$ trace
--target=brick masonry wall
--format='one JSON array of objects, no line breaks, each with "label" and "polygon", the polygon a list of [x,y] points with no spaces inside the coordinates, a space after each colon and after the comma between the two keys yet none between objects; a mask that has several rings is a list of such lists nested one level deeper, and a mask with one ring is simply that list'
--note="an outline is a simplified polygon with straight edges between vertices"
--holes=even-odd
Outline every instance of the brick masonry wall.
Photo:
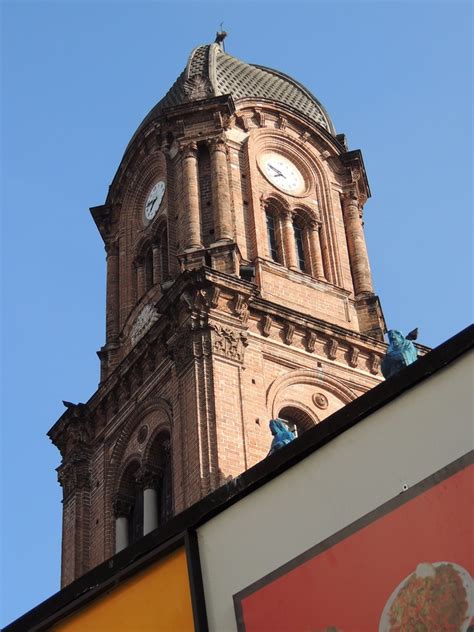
[{"label": "brick masonry wall", "polygon": [[[101,353],[103,382],[87,404],[86,420],[92,433],[79,439],[90,450],[89,487],[73,489],[63,508],[62,585],[114,554],[115,520],[113,505],[124,470],[132,461],[142,465],[157,433],[166,429],[171,439],[173,510],[176,514],[265,457],[272,441],[268,420],[284,412],[301,430],[320,421],[382,380],[378,365],[385,346],[379,340],[384,318],[374,297],[361,304],[354,295],[352,270],[340,197],[347,187],[358,191],[361,205],[365,194],[340,157],[342,150],[336,141],[290,112],[285,112],[287,124],[282,130],[278,107],[246,104],[238,118],[223,114],[221,128],[212,112],[188,113],[185,121],[169,122],[166,134],[137,138],[128,150],[108,197],[111,216],[106,240],[118,243],[118,269],[109,273],[107,312],[108,329],[118,323],[118,337]],[[265,203],[270,198],[282,212],[294,211],[321,221],[321,253],[328,279],[322,281],[269,260],[265,222]],[[164,220],[168,227],[171,277],[176,283],[170,290],[156,285],[139,298],[135,262],[142,246],[152,240]],[[218,134],[226,143],[229,196],[233,241],[215,245],[214,238],[216,210],[212,196],[212,177],[207,141]],[[277,191],[263,176],[258,164],[260,154],[267,149],[288,154],[309,180],[306,193],[298,198]],[[191,143],[197,143],[197,183],[201,237],[204,248],[183,252],[189,209],[184,206],[186,181],[182,177],[182,150]],[[142,210],[147,194],[158,177],[167,180],[167,190],[157,218],[148,224],[143,221]],[[64,442],[72,424],[70,412],[55,425],[65,464],[78,435]],[[241,261],[255,264],[255,285],[240,281],[237,268]],[[155,318],[137,328],[145,306],[156,310]],[[190,271],[211,263],[216,271],[193,277]],[[373,330],[372,338],[363,334]]]}]

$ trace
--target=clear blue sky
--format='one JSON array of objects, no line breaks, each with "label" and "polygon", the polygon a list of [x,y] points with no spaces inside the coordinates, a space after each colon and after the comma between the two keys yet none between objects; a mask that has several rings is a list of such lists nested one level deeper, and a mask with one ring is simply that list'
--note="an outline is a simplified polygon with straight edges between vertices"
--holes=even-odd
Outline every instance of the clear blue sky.
[{"label": "clear blue sky", "polygon": [[277,68],[301,81],[325,104],[339,132],[346,132],[351,149],[362,148],[373,196],[366,205],[365,224],[374,278],[389,326],[406,332],[418,325],[421,342],[435,347],[472,321],[472,232],[471,3],[445,2],[218,2],[63,2],[2,2],[2,134],[3,303],[2,532],[3,624],[12,620],[58,590],[60,563],[61,493],[55,477],[60,455],[44,434],[63,411],[61,400],[86,401],[97,387],[99,363],[95,352],[104,342],[105,260],[103,246],[87,208],[103,203],[126,144],[144,116],[174,82],[194,45],[212,41],[220,21],[229,32],[226,51],[244,60]]}]

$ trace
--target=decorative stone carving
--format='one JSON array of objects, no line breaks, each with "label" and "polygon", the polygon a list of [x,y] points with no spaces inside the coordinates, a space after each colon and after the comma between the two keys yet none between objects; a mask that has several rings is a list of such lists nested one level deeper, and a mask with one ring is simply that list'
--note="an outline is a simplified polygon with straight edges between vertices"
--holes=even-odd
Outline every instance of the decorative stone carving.
[{"label": "decorative stone carving", "polygon": [[213,352],[226,358],[240,362],[243,362],[244,356],[244,350],[248,343],[247,336],[244,332],[225,326],[215,323],[210,325],[213,331],[212,336],[213,337],[212,346]]},{"label": "decorative stone carving", "polygon": [[211,152],[214,151],[221,151],[227,155],[228,151],[227,141],[225,134],[220,134],[220,135],[212,138],[207,141]]},{"label": "decorative stone carving", "polygon": [[263,336],[267,337],[270,335],[272,323],[272,319],[269,315],[265,315],[262,320],[262,332]]},{"label": "decorative stone carving", "polygon": [[248,319],[249,312],[247,303],[244,296],[238,293],[235,295],[233,309],[235,314],[241,318],[245,323]]},{"label": "decorative stone carving", "polygon": [[130,513],[134,500],[123,494],[117,494],[113,502],[113,508],[114,516],[116,519],[120,517],[127,517]]},{"label": "decorative stone carving", "polygon": [[291,323],[287,323],[285,326],[284,331],[284,340],[287,345],[291,345],[292,343],[295,330],[295,326]]},{"label": "decorative stone carving", "polygon": [[315,393],[312,397],[313,402],[317,408],[324,410],[327,409],[329,404],[327,398],[324,394],[319,392],[320,393]]},{"label": "decorative stone carving", "polygon": [[349,365],[353,368],[357,367],[358,363],[359,353],[359,351],[356,347],[352,346],[349,349],[348,359]]},{"label": "decorative stone carving", "polygon": [[152,489],[157,487],[160,480],[162,476],[162,472],[159,467],[143,466],[138,470],[136,477],[136,481],[139,486],[143,489]]},{"label": "decorative stone carving", "polygon": [[159,318],[159,314],[156,309],[152,304],[149,304],[144,306],[132,327],[130,336],[131,338],[132,345],[135,345]]},{"label": "decorative stone carving", "polygon": [[88,491],[91,487],[91,479],[89,465],[89,454],[83,453],[82,458],[77,454],[73,460],[65,462],[57,468],[58,480],[63,490],[63,496],[65,501],[78,491]]},{"label": "decorative stone carving", "polygon": [[204,75],[198,74],[188,78],[184,83],[184,91],[189,101],[203,99],[207,97],[212,95],[212,87],[208,79]]},{"label": "decorative stone carving", "polygon": [[198,150],[196,142],[187,142],[189,143],[181,144],[180,146],[182,153],[183,160],[184,159],[191,158],[196,160],[197,156],[197,150]]},{"label": "decorative stone carving", "polygon": [[307,142],[310,137],[310,133],[306,131],[300,136],[300,139],[303,144],[304,144]]},{"label": "decorative stone carving", "polygon": [[375,375],[379,372],[380,362],[380,357],[375,354],[376,353],[371,353],[368,360],[369,369],[371,373]]},{"label": "decorative stone carving", "polygon": [[236,120],[238,125],[245,131],[249,131],[249,121],[251,117],[250,117],[248,113],[240,113],[235,115]]},{"label": "decorative stone carving", "polygon": [[193,333],[189,330],[177,332],[170,342],[168,347],[178,373],[182,372],[188,365],[194,357],[193,340]]},{"label": "decorative stone carving", "polygon": [[306,340],[306,348],[308,352],[312,353],[314,352],[317,339],[317,334],[313,331],[308,331],[306,335],[305,342]]},{"label": "decorative stone carving", "polygon": [[329,359],[333,360],[336,359],[338,348],[338,342],[336,339],[332,338],[328,341],[327,346],[327,352]]}]

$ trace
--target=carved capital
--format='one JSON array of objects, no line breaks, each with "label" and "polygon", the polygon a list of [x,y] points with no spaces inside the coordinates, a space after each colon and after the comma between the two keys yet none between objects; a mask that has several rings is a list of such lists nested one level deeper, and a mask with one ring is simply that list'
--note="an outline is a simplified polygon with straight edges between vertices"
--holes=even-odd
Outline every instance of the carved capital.
[{"label": "carved capital", "polygon": [[74,453],[80,450],[84,451],[88,449],[94,436],[94,429],[91,414],[86,404],[79,404],[75,405],[67,403],[68,409],[66,413],[50,432],[49,436],[53,443],[59,450],[64,461],[72,458]]},{"label": "carved capital", "polygon": [[183,159],[197,159],[197,153],[198,149],[197,144],[196,142],[188,142],[190,143],[183,144],[180,146],[181,150]]},{"label": "carved capital", "polygon": [[361,207],[358,196],[357,191],[353,188],[352,188],[345,191],[342,195],[342,206],[344,211],[348,212],[357,210],[361,215]]},{"label": "carved capital", "polygon": [[211,152],[222,152],[226,155],[228,150],[225,135],[220,135],[215,137],[208,139],[207,143]]},{"label": "carved capital", "polygon": [[57,469],[58,477],[58,481],[63,489],[63,497],[65,501],[67,500],[77,492],[89,491],[91,487],[90,467],[89,458],[81,458],[77,457],[71,461],[65,462]]},{"label": "carved capital", "polygon": [[212,332],[212,351],[216,354],[241,363],[243,363],[245,347],[248,345],[247,334],[237,329],[215,323],[210,324]]},{"label": "carved capital", "polygon": [[117,494],[114,499],[113,504],[113,512],[116,519],[120,517],[128,517],[131,511],[133,504],[133,499],[129,497],[124,494]]},{"label": "carved capital", "polygon": [[106,253],[108,258],[112,256],[118,256],[119,254],[119,243],[117,239],[115,240],[109,240],[105,243],[105,247]]},{"label": "carved capital", "polygon": [[162,476],[162,469],[158,467],[142,466],[137,473],[136,477],[136,481],[139,486],[143,489],[153,489],[157,488],[159,482]]},{"label": "carved capital", "polygon": [[308,223],[308,226],[310,231],[319,232],[321,228],[322,224],[321,220],[316,218],[312,218]]}]

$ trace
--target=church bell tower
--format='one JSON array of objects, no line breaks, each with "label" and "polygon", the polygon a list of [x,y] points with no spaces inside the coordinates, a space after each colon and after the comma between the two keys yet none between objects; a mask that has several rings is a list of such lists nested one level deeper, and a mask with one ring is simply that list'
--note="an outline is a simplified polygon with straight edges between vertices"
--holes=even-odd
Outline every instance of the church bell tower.
[{"label": "church bell tower", "polygon": [[276,70],[243,62],[226,53],[220,43],[195,47],[175,84],[148,114],[128,144],[104,204],[90,209],[107,252],[106,342],[98,353],[101,365],[101,384],[86,404],[70,405],[48,434],[63,456],[58,475],[63,492],[62,582],[63,586],[152,530],[162,528],[170,518],[265,457],[271,444],[268,420],[280,416],[299,435],[382,380],[379,369],[385,325],[378,298],[374,293],[363,228],[362,210],[370,191],[360,150],[349,150],[320,102],[299,82]]}]

